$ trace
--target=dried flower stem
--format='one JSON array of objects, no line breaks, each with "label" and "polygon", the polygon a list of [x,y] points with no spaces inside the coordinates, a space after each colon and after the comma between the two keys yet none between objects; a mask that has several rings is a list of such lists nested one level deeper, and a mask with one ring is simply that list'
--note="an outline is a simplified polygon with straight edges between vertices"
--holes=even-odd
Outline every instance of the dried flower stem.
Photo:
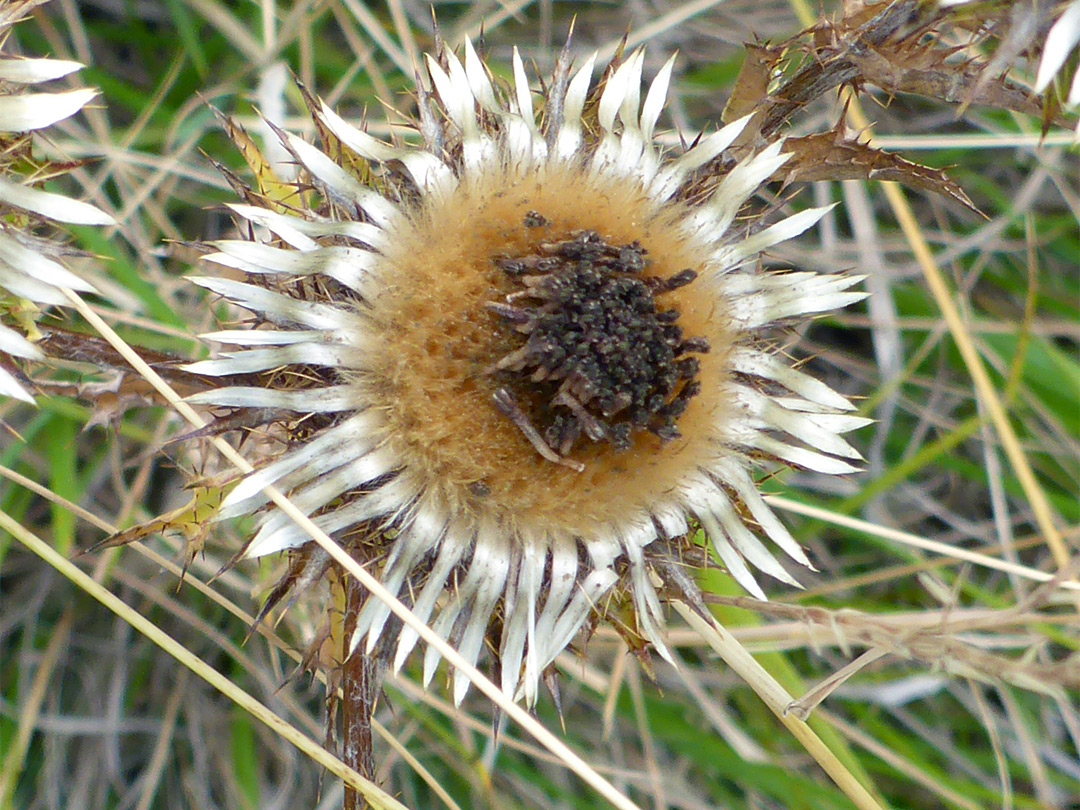
[{"label": "dried flower stem", "polygon": [[[372,716],[379,689],[375,654],[368,654],[360,647],[349,656],[347,639],[351,638],[356,621],[367,595],[362,585],[352,577],[345,579],[345,626],[342,665],[342,712],[343,760],[367,779],[372,780],[375,774],[372,728]],[[370,806],[361,794],[347,786],[344,795],[344,810],[367,810]]]},{"label": "dried flower stem", "polygon": [[[1036,582],[1045,583],[1061,576],[966,549],[958,547],[846,515],[840,514],[777,495],[768,495],[766,501],[778,509],[854,530],[957,560],[966,561],[985,568],[998,570]],[[1073,578],[1065,578],[1056,583],[1056,587],[1075,592],[1080,596],[1080,582]]]}]

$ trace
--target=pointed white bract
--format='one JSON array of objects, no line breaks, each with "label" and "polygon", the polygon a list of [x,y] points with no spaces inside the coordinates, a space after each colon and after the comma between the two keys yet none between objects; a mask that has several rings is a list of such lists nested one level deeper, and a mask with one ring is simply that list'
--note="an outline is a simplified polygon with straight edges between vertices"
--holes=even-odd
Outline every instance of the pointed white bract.
[{"label": "pointed white bract", "polygon": [[[1043,53],[1038,69],[1035,85],[1035,92],[1042,93],[1061,71],[1070,55],[1080,43],[1080,0],[1072,0],[1050,29],[1043,48]],[[1066,104],[1072,107],[1080,105],[1080,70],[1076,70],[1074,74],[1066,99]]]},{"label": "pointed white bract", "polygon": [[[22,138],[53,125],[73,115],[96,97],[97,91],[86,88],[45,92],[26,92],[28,87],[68,76],[82,68],[80,63],[62,60],[20,58],[0,53],[0,212],[15,210],[31,216],[35,220],[61,224],[94,225],[114,224],[113,218],[91,205],[36,188],[17,174],[13,164],[3,158]],[[0,315],[28,310],[35,305],[63,305],[69,303],[62,289],[93,293],[94,287],[68,270],[56,259],[42,254],[43,241],[38,233],[28,237],[12,224],[0,224],[0,297],[9,296],[14,300],[0,303]],[[45,357],[30,341],[9,327],[0,325],[0,354],[42,361]],[[0,366],[0,395],[33,403],[33,398],[11,373]],[[6,26],[0,25],[0,47],[5,43]]]},{"label": "pointed white bract", "polygon": [[[778,142],[713,172],[720,182],[702,183],[702,176],[745,131],[745,117],[703,138],[684,153],[667,155],[653,137],[674,69],[669,59],[643,93],[644,51],[636,51],[607,75],[597,103],[589,105],[595,57],[553,79],[541,109],[516,51],[510,86],[498,88],[469,42],[461,60],[450,51],[426,60],[428,86],[419,88],[421,146],[384,144],[324,106],[315,106],[317,123],[370,166],[370,186],[319,149],[289,135],[286,144],[337,214],[269,211],[248,205],[231,206],[236,215],[273,235],[274,245],[222,240],[208,262],[244,271],[253,283],[204,276],[194,281],[259,316],[259,329],[228,329],[206,337],[238,348],[187,368],[204,375],[231,376],[264,373],[263,383],[231,384],[190,398],[206,406],[280,410],[282,420],[317,414],[316,428],[239,483],[222,505],[220,519],[254,514],[257,528],[245,554],[254,557],[306,545],[310,538],[270,505],[261,488],[274,484],[326,531],[380,547],[381,581],[473,663],[487,640],[499,657],[501,686],[511,696],[535,702],[544,671],[616,594],[632,607],[638,637],[666,657],[659,559],[676,563],[694,527],[703,528],[716,557],[748,592],[765,599],[754,570],[792,586],[797,583],[765,544],[770,541],[800,566],[811,562],[757,491],[752,464],[786,463],[831,475],[854,471],[860,454],[840,436],[866,424],[848,401],[817,380],[790,367],[764,340],[767,328],[859,301],[855,276],[762,272],[759,253],[814,226],[828,209],[802,211],[767,227],[734,224],[744,205],[790,158]],[[576,506],[544,505],[546,481],[515,480],[512,496],[496,475],[467,477],[456,470],[483,466],[502,451],[482,435],[485,424],[510,425],[491,401],[468,398],[479,380],[491,379],[493,365],[477,361],[459,378],[422,379],[411,395],[435,398],[449,385],[461,390],[460,408],[486,407],[471,423],[459,414],[416,409],[426,417],[403,419],[407,384],[426,361],[478,351],[459,334],[508,306],[479,297],[468,323],[450,323],[458,304],[436,297],[466,290],[500,258],[499,250],[475,258],[439,228],[460,228],[463,246],[483,216],[500,217],[503,204],[527,206],[534,194],[541,200],[526,218],[526,228],[555,221],[568,234],[581,233],[553,212],[552,186],[602,199],[610,209],[576,227],[599,230],[629,209],[650,251],[684,254],[698,278],[685,306],[700,308],[717,360],[686,438],[665,444],[650,437],[660,478],[635,468],[627,479],[590,475],[590,468],[506,427],[525,468],[538,463],[565,482]],[[371,600],[359,614],[351,646],[373,652],[383,645],[395,670],[405,665],[418,640],[414,631],[396,628],[385,605]],[[449,259],[427,288],[401,270],[438,239]],[[404,286],[420,317],[445,328],[420,340],[406,328],[411,313],[391,308]],[[325,384],[295,388],[275,385],[272,369],[312,370]],[[441,658],[430,648],[422,664],[425,683],[433,679]],[[648,467],[654,460],[635,446],[623,463]],[[460,702],[469,682],[457,672],[452,691]],[[623,509],[603,505],[635,486]],[[341,292],[304,294],[331,280]],[[475,423],[474,436],[452,427]]]}]

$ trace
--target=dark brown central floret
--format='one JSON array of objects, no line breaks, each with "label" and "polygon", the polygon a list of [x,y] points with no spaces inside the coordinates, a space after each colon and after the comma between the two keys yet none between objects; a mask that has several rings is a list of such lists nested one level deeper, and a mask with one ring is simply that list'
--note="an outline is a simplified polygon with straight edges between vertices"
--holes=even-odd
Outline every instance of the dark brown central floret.
[{"label": "dark brown central floret", "polygon": [[[521,287],[502,302],[491,302],[487,306],[526,340],[489,369],[508,383],[495,394],[496,405],[513,420],[545,458],[579,468],[580,464],[565,459],[580,437],[607,442],[620,452],[630,448],[636,432],[648,430],[665,442],[681,436],[675,423],[701,388],[697,379],[701,364],[692,355],[710,350],[705,338],[684,338],[678,309],[661,307],[657,298],[692,282],[698,274],[689,268],[666,279],[645,275],[647,251],[638,243],[610,245],[595,231],[579,231],[560,241],[540,242],[532,254],[497,259],[495,264]],[[547,225],[543,216],[531,211],[523,224],[529,229]]]}]

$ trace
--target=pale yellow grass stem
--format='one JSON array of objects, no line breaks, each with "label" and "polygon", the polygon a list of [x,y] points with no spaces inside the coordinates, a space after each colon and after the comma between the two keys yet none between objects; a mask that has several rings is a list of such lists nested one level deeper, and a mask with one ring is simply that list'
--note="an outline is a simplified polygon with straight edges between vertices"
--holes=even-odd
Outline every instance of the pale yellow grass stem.
[{"label": "pale yellow grass stem", "polygon": [[688,623],[710,646],[762,699],[783,724],[860,810],[881,809],[877,801],[869,792],[849,771],[806,723],[789,710],[795,701],[783,688],[722,625],[712,618],[708,621],[686,604],[676,601],[672,604]]},{"label": "pale yellow grass stem", "polygon": [[89,576],[45,542],[23,527],[5,512],[0,512],[0,526],[67,579],[132,626],[136,630],[272,730],[361,794],[376,808],[390,810],[408,810],[405,806],[354,771],[337,758],[224,676],[205,663],[186,648]]}]

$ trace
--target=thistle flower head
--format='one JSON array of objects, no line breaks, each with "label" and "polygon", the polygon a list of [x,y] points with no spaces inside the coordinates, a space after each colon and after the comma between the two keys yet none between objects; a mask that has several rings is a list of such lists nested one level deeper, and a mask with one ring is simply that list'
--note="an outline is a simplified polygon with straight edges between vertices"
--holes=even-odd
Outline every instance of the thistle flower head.
[{"label": "thistle flower head", "polygon": [[[41,237],[52,235],[53,223],[109,225],[114,220],[93,206],[35,187],[64,170],[34,156],[33,150],[34,134],[75,114],[98,94],[93,89],[35,92],[32,85],[59,79],[83,68],[78,62],[41,58],[21,58],[4,53],[13,25],[43,0],[17,0],[0,7],[0,315],[13,326],[0,322],[0,360],[3,355],[39,360],[45,357],[26,335],[33,339],[36,304],[59,305],[69,303],[60,288],[91,292],[95,289],[63,266],[59,260],[60,246]],[[31,395],[0,362],[0,395],[33,402]]]},{"label": "thistle flower head", "polygon": [[[468,41],[461,59],[448,50],[426,60],[426,83],[417,88],[417,145],[384,143],[312,100],[321,149],[288,132],[280,137],[321,199],[316,206],[303,194],[277,202],[253,191],[232,209],[258,238],[218,242],[209,261],[242,271],[247,279],[205,275],[196,282],[257,315],[257,327],[213,333],[210,338],[239,348],[187,369],[228,379],[228,385],[192,397],[201,404],[248,412],[247,420],[283,426],[287,443],[229,493],[218,518],[255,515],[258,529],[244,552],[251,557],[294,549],[294,564],[276,594],[316,577],[327,563],[302,531],[268,503],[261,488],[276,484],[321,527],[380,570],[383,583],[473,662],[488,641],[506,693],[534,701],[542,673],[591,620],[619,611],[624,635],[667,656],[660,589],[690,597],[694,586],[676,564],[700,526],[719,560],[747,591],[764,598],[751,568],[794,585],[766,543],[806,566],[807,556],[759,495],[752,471],[756,465],[789,464],[830,474],[850,472],[858,455],[840,436],[866,423],[840,395],[787,363],[763,338],[772,325],[841,307],[862,297],[852,276],[762,272],[759,253],[813,226],[825,209],[804,211],[769,226],[737,220],[743,205],[788,159],[778,141],[735,161],[725,156],[747,123],[739,120],[672,154],[659,147],[653,132],[664,107],[674,59],[643,89],[644,52],[637,51],[593,81],[594,58],[572,71],[565,52],[542,93],[535,93],[516,50],[510,86],[501,87]],[[399,668],[416,645],[416,634],[393,623],[386,605],[370,599],[357,619],[351,646],[373,651],[382,641]],[[440,659],[429,649],[423,675],[430,681]],[[454,696],[460,701],[469,683],[458,673]]]}]

